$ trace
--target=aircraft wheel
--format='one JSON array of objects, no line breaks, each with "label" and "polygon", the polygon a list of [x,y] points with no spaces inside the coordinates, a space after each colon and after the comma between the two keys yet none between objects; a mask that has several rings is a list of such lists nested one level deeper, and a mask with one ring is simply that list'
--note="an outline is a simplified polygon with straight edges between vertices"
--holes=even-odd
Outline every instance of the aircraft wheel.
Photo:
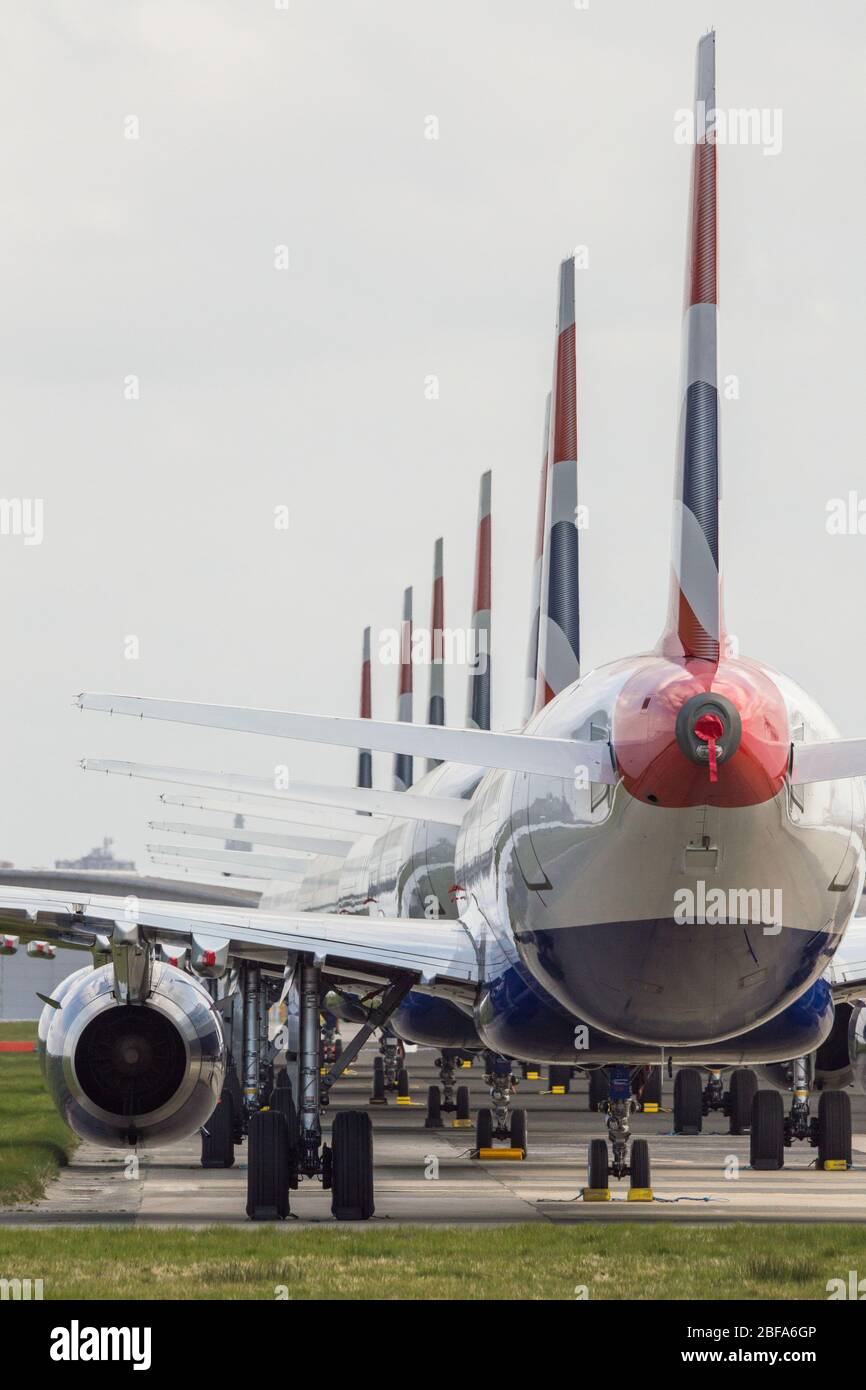
[{"label": "aircraft wheel", "polygon": [[732,1135],[741,1135],[749,1131],[751,1124],[752,1104],[757,1088],[757,1077],[753,1070],[746,1068],[736,1068],[731,1075],[728,1106],[730,1120],[728,1132]]},{"label": "aircraft wheel", "polygon": [[243,1100],[240,1082],[234,1065],[230,1064],[227,1069],[223,1092],[227,1092],[231,1099],[233,1110],[233,1141],[236,1145],[242,1142],[244,1135],[244,1113]]},{"label": "aircraft wheel", "polygon": [[470,1094],[468,1086],[462,1085],[457,1088],[455,1096],[455,1101],[456,1107],[455,1118],[459,1120],[467,1120],[471,1118]]},{"label": "aircraft wheel", "polygon": [[702,1132],[702,1092],[701,1073],[695,1068],[682,1068],[676,1075],[674,1086],[674,1133],[694,1136]]},{"label": "aircraft wheel", "polygon": [[590,1141],[588,1152],[588,1186],[593,1189],[607,1189],[609,1185],[609,1166],[607,1141],[603,1139],[594,1139]]},{"label": "aircraft wheel", "polygon": [[234,1165],[234,1108],[230,1092],[224,1088],[222,1095],[213,1113],[201,1130],[201,1167],[227,1169]]},{"label": "aircraft wheel", "polygon": [[281,1067],[275,1070],[274,1090],[284,1090],[292,1091],[292,1083],[287,1068]]},{"label": "aircraft wheel", "polygon": [[407,1068],[403,1067],[398,1071],[397,1080],[397,1094],[401,1097],[408,1098],[410,1094],[409,1075]]},{"label": "aircraft wheel", "polygon": [[368,1220],[374,1213],[373,1153],[373,1135],[370,1117],[363,1111],[343,1111],[336,1114],[333,1122],[331,1142],[331,1173],[332,1213],[336,1220]]},{"label": "aircraft wheel", "polygon": [[555,1087],[564,1087],[564,1093],[568,1093],[570,1089],[570,1083],[572,1070],[571,1067],[558,1065],[551,1065],[548,1070],[548,1085],[550,1090],[553,1091]]},{"label": "aircraft wheel", "polygon": [[750,1161],[753,1169],[770,1171],[782,1169],[784,1162],[784,1111],[781,1093],[771,1090],[757,1090],[754,1095],[752,1103],[750,1139]]},{"label": "aircraft wheel", "polygon": [[442,1128],[441,1093],[438,1085],[432,1084],[428,1087],[427,1100],[427,1108],[425,1122],[425,1128]]},{"label": "aircraft wheel", "polygon": [[250,1119],[248,1132],[247,1215],[254,1220],[267,1220],[284,1219],[289,1213],[289,1154],[288,1131],[284,1115],[277,1110],[263,1110],[253,1114]]},{"label": "aircraft wheel", "polygon": [[649,1148],[648,1142],[644,1139],[634,1139],[632,1143],[629,1163],[630,1171],[630,1187],[635,1188],[651,1188],[651,1170]]},{"label": "aircraft wheel", "polygon": [[493,1124],[492,1113],[489,1108],[483,1108],[478,1111],[476,1119],[476,1150],[487,1149],[493,1147]]},{"label": "aircraft wheel", "polygon": [[386,1103],[385,1087],[384,1066],[383,1059],[378,1055],[374,1060],[373,1077],[371,1095],[371,1102],[382,1104]]},{"label": "aircraft wheel", "polygon": [[649,1074],[641,1094],[641,1105],[652,1104],[661,1106],[662,1098],[662,1069],[660,1065],[650,1065]]},{"label": "aircraft wheel", "polygon": [[823,1169],[826,1162],[845,1161],[850,1169],[852,1161],[852,1128],[850,1098],[845,1091],[824,1091],[820,1097],[818,1117],[818,1168]]},{"label": "aircraft wheel", "polygon": [[510,1142],[512,1148],[522,1150],[525,1158],[528,1151],[527,1132],[527,1113],[524,1108],[512,1109],[510,1125]]},{"label": "aircraft wheel", "polygon": [[297,1189],[299,1181],[298,1164],[298,1117],[291,1086],[276,1086],[271,1096],[271,1110],[283,1115],[286,1122],[288,1142],[289,1166],[289,1188]]},{"label": "aircraft wheel", "polygon": [[589,1074],[588,1109],[593,1112],[597,1112],[600,1106],[609,1099],[609,1083],[607,1074],[604,1068],[594,1068]]}]

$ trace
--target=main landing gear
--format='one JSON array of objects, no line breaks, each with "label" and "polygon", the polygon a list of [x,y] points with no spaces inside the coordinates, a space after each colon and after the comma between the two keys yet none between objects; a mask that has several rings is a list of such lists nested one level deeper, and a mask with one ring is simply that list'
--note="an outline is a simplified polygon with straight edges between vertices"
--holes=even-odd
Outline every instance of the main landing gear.
[{"label": "main landing gear", "polygon": [[425,1128],[435,1129],[444,1128],[443,1113],[453,1115],[452,1124],[456,1127],[471,1127],[470,1095],[468,1085],[456,1085],[456,1070],[462,1066],[463,1060],[459,1052],[444,1048],[435,1064],[440,1071],[441,1090],[439,1085],[434,1083],[428,1087]]},{"label": "main landing gear", "polygon": [[253,1220],[285,1219],[289,1212],[289,1193],[305,1179],[320,1180],[324,1189],[331,1192],[331,1210],[336,1220],[368,1220],[374,1211],[372,1124],[366,1111],[340,1111],[334,1118],[329,1143],[323,1141],[321,1116],[328,1103],[330,1089],[376,1029],[383,1026],[409,990],[411,982],[400,980],[386,989],[380,1004],[323,1078],[320,1073],[320,1040],[319,1011],[322,992],[319,967],[308,961],[300,966],[299,1016],[298,1091],[297,1101],[287,1079],[271,1093],[269,1106],[258,1109],[250,1117],[248,1127],[248,1179],[246,1213]]},{"label": "main landing gear", "polygon": [[757,1080],[754,1072],[747,1068],[735,1068],[731,1073],[729,1089],[724,1089],[721,1068],[711,1068],[706,1086],[702,1084],[701,1072],[698,1068],[684,1067],[677,1072],[674,1084],[674,1118],[673,1129],[676,1134],[696,1135],[702,1132],[703,1118],[714,1112],[721,1112],[729,1121],[729,1134],[741,1135],[750,1132],[753,1097],[757,1089]]},{"label": "main landing gear", "polygon": [[791,1108],[786,1116],[781,1093],[774,1090],[756,1090],[752,1104],[750,1161],[753,1168],[766,1171],[779,1170],[784,1166],[784,1150],[796,1141],[806,1142],[818,1150],[816,1169],[829,1171],[846,1170],[852,1166],[852,1127],[850,1099],[846,1091],[822,1091],[816,1117],[811,1114],[810,1101],[812,1073],[810,1059],[802,1057],[791,1062]]},{"label": "main landing gear", "polygon": [[371,1105],[387,1105],[387,1092],[396,1092],[397,1103],[410,1104],[409,1075],[405,1062],[405,1050],[403,1044],[391,1030],[386,1028],[380,1032],[380,1051],[374,1059],[374,1069],[372,1090],[370,1100]]},{"label": "main landing gear", "polygon": [[[609,1180],[611,1175],[619,1179],[630,1177],[629,1200],[652,1200],[650,1155],[647,1140],[632,1138],[629,1123],[630,1116],[639,1105],[632,1092],[631,1068],[618,1063],[604,1070],[609,1093],[607,1099],[600,1104],[607,1114],[608,1139],[594,1139],[589,1143],[588,1162],[588,1185],[583,1191],[584,1200],[610,1200]],[[596,1082],[597,1093],[601,1090],[600,1083]]]},{"label": "main landing gear", "polygon": [[[479,1109],[476,1120],[476,1153],[483,1158],[501,1154],[511,1157],[526,1157],[528,1142],[527,1118],[525,1109],[511,1109],[511,1094],[518,1085],[518,1079],[512,1072],[512,1060],[487,1051],[485,1055],[485,1083],[490,1089],[492,1106]],[[507,1148],[500,1150],[494,1148],[494,1140],[506,1141]]]}]

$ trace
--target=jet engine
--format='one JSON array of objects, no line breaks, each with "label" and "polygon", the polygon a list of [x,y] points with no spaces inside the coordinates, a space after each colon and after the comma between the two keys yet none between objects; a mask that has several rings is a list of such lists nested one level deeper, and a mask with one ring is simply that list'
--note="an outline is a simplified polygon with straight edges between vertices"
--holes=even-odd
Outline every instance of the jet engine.
[{"label": "jet engine", "polygon": [[[854,1002],[836,1004],[832,1029],[815,1054],[813,1085],[816,1090],[839,1090],[854,1084],[866,1094],[866,1004]],[[785,1090],[791,1089],[793,1080],[792,1063],[785,1062],[764,1065],[755,1069],[773,1086]]]},{"label": "jet engine", "polygon": [[44,1076],[53,1101],[72,1129],[81,1137],[111,1147],[164,1145],[193,1135],[212,1114],[221,1091],[226,1068],[226,1047],[220,1019],[205,988],[196,978],[168,964],[154,960],[146,999],[138,1003],[120,1003],[115,996],[115,973],[112,964],[77,972],[61,985],[54,996],[60,1007],[46,1006],[39,1023],[40,1041],[44,1036]]}]

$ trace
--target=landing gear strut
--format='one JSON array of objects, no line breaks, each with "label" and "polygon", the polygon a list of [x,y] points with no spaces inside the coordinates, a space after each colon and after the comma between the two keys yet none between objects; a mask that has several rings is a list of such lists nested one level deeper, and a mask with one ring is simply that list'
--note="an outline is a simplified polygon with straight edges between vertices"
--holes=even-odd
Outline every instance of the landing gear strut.
[{"label": "landing gear strut", "polygon": [[527,1150],[527,1131],[526,1112],[522,1109],[511,1110],[511,1094],[518,1085],[518,1078],[513,1074],[511,1059],[487,1051],[485,1055],[485,1072],[484,1081],[490,1090],[492,1106],[479,1109],[476,1122],[476,1152],[492,1149],[494,1139],[507,1141],[512,1149],[522,1151],[525,1158]]},{"label": "landing gear strut", "polygon": [[584,1189],[584,1200],[609,1200],[609,1179],[611,1174],[618,1179],[628,1176],[630,1180],[630,1199],[651,1200],[651,1170],[648,1144],[646,1140],[632,1138],[629,1123],[630,1116],[639,1106],[632,1092],[631,1069],[627,1065],[618,1064],[605,1068],[609,1087],[609,1098],[601,1105],[607,1116],[608,1139],[611,1147],[604,1139],[594,1139],[589,1144],[588,1187]]},{"label": "landing gear strut", "polygon": [[300,967],[298,1082],[297,1109],[290,1095],[270,1108],[257,1110],[250,1119],[249,1134],[247,1214],[253,1219],[284,1219],[289,1213],[289,1189],[304,1179],[320,1179],[324,1188],[332,1192],[332,1213],[337,1220],[367,1220],[374,1211],[372,1128],[367,1112],[342,1110],[334,1119],[330,1145],[322,1142],[321,1113],[328,1103],[330,1089],[376,1029],[384,1026],[411,986],[411,980],[401,978],[386,990],[379,1005],[323,1078],[320,1073],[320,1023],[321,980],[319,967],[305,959]]},{"label": "landing gear strut", "polygon": [[471,1124],[468,1086],[456,1084],[456,1068],[461,1065],[461,1058],[459,1053],[452,1049],[443,1048],[435,1063],[440,1072],[441,1090],[439,1085],[433,1084],[428,1089],[427,1111],[425,1121],[425,1128],[443,1128],[444,1124],[442,1114],[454,1114],[454,1123],[461,1126]]}]

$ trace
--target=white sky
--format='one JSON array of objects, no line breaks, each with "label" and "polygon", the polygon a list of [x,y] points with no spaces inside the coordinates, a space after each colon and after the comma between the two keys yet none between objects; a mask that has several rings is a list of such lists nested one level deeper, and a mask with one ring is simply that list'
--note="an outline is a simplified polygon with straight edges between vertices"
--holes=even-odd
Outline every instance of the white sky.
[{"label": "white sky", "polygon": [[[653,645],[666,605],[689,150],[673,142],[674,111],[691,103],[695,41],[711,21],[717,28],[717,104],[783,109],[783,151],[774,159],[756,148],[720,148],[722,371],[739,376],[741,399],[722,405],[727,616],[744,652],[781,667],[808,687],[848,734],[864,733],[866,536],[827,536],[826,502],[866,486],[861,430],[864,371],[864,119],[866,8],[857,0],[816,4],[718,0],[706,15],[690,0],[593,0],[584,12],[568,0],[369,0],[287,0],[201,0],[32,0],[0,14],[0,177],[3,194],[0,270],[3,496],[44,498],[44,544],[0,537],[0,621],[4,658],[0,855],[23,865],[77,854],[111,832],[119,854],[143,860],[147,818],[160,816],[156,787],[82,774],[83,754],[262,773],[287,760],[295,776],[353,780],[352,753],[78,713],[74,693],[90,689],[353,714],[362,626],[396,626],[404,584],[415,584],[417,621],[427,622],[433,538],[445,535],[447,625],[467,622],[478,475],[493,467],[495,725],[512,726],[520,715],[543,402],[549,383],[557,263],[576,243],[589,246],[590,266],[577,277],[582,494],[592,520],[582,544],[585,667]],[[374,714],[394,717],[396,671],[374,670]],[[449,721],[463,722],[465,674],[448,671]],[[141,400],[123,400],[126,374],[140,375]],[[290,270],[273,270],[273,247],[290,246]],[[290,507],[289,533],[274,530],[273,508]],[[416,717],[423,717],[427,673],[417,673]],[[424,399],[426,374],[440,376],[440,400]],[[128,634],[141,639],[140,660],[123,659]],[[140,118],[140,140],[124,139],[126,116]],[[377,782],[389,784],[391,758],[378,755]],[[423,138],[429,114],[440,119],[439,141]]]}]

